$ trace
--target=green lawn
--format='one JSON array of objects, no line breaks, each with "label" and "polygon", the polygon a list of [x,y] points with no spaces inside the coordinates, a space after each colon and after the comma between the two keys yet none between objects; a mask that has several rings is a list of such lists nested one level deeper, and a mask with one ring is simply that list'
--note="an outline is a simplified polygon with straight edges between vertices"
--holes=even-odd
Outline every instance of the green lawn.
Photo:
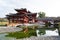
[{"label": "green lawn", "polygon": [[7,22],[0,22],[0,26],[7,26],[5,25],[9,23]]}]

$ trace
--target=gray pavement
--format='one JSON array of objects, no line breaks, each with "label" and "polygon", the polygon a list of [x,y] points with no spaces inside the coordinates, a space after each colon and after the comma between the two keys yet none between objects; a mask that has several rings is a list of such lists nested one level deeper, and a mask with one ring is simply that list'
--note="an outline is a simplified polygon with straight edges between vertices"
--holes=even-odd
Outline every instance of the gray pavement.
[{"label": "gray pavement", "polygon": [[22,29],[23,28],[13,27],[0,27],[0,33],[11,32],[21,31]]}]

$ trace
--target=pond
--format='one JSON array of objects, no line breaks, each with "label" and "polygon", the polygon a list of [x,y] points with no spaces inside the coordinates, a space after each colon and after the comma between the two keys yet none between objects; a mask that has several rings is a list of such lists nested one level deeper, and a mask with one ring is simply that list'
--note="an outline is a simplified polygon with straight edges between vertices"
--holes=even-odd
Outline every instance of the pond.
[{"label": "pond", "polygon": [[59,36],[58,30],[56,29],[54,30],[46,30],[42,31],[40,30],[36,30],[37,36]]},{"label": "pond", "polygon": [[0,40],[15,40],[17,38],[8,37],[4,36],[9,34],[5,32],[12,32],[21,31],[23,29],[16,27],[0,27]]},{"label": "pond", "polygon": [[7,33],[3,33],[1,34],[0,35],[0,40],[14,40],[15,38],[8,37],[4,36],[8,34]]}]

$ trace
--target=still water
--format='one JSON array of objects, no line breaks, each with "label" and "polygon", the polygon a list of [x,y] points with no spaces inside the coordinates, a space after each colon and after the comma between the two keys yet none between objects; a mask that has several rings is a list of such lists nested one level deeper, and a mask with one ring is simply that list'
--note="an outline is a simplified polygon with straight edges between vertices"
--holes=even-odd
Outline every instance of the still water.
[{"label": "still water", "polygon": [[7,33],[3,33],[1,34],[0,35],[0,40],[15,40],[15,38],[8,37],[4,36],[8,34]]},{"label": "still water", "polygon": [[54,29],[56,30],[45,30],[45,34],[43,35],[44,34],[39,34],[40,31],[38,30],[36,30],[37,36],[59,36],[58,29]]}]

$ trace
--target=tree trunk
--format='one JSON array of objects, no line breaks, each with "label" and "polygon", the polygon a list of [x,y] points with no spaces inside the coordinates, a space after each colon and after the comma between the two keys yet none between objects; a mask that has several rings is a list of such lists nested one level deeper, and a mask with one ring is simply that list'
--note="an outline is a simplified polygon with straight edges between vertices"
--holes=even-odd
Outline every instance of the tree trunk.
[{"label": "tree trunk", "polygon": [[24,28],[24,33],[28,32],[28,27],[26,26],[25,30]]}]

